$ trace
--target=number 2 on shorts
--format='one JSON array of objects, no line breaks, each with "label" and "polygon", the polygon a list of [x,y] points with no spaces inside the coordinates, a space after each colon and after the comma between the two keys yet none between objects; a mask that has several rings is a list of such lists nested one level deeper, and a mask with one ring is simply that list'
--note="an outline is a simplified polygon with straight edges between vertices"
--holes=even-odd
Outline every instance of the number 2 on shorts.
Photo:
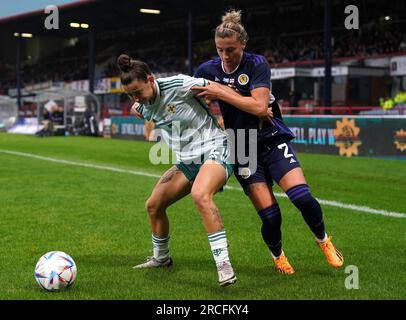
[{"label": "number 2 on shorts", "polygon": [[283,149],[284,147],[284,157],[287,158],[293,157],[294,155],[290,153],[288,153],[288,145],[285,143],[283,143],[277,146],[279,150],[280,149]]}]

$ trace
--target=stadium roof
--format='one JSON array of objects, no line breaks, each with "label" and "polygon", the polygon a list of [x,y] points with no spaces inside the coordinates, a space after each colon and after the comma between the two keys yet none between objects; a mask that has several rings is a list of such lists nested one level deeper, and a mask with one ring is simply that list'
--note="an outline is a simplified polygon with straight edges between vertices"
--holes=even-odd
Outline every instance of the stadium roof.
[{"label": "stadium roof", "polygon": [[68,89],[66,88],[61,88],[51,87],[51,88],[35,90],[29,91],[29,95],[23,98],[25,101],[36,102],[44,102],[48,101],[52,99],[54,100],[58,100],[70,98],[73,98],[77,96],[95,96],[88,91]]},{"label": "stadium roof", "polygon": [[48,0],[23,1],[8,0],[2,0],[0,7],[0,20],[7,18],[12,18],[24,14],[31,13],[35,11],[44,11],[45,7],[51,4],[60,7],[67,4],[72,4],[72,3],[81,1],[83,0],[52,0],[52,3]]},{"label": "stadium roof", "polygon": [[[227,1],[225,0],[208,0],[197,2],[185,0],[168,1],[164,0],[140,0],[136,1],[130,0],[82,0],[58,6],[59,14],[59,30],[47,30],[44,25],[45,20],[48,15],[44,13],[44,10],[38,10],[0,19],[0,28],[1,32],[7,32],[11,33],[20,32],[32,33],[33,35],[44,36],[71,37],[83,33],[87,33],[86,29],[76,29],[69,26],[70,22],[87,23],[98,32],[111,31],[122,28],[142,26],[146,22],[151,23],[152,18],[158,25],[163,19],[178,18],[182,18],[187,19],[187,15],[190,9],[198,13],[203,11],[214,12],[217,10],[220,12],[227,8],[244,8],[249,7],[255,4],[259,5],[263,4],[269,6],[269,2],[265,0],[250,0],[249,2],[242,0]],[[161,11],[161,15],[148,14],[140,13],[140,8],[157,9]]]},{"label": "stadium roof", "polygon": [[[0,19],[0,34],[9,34],[26,32],[38,36],[72,37],[88,33],[87,29],[72,28],[68,25],[72,22],[86,23],[98,33],[114,31],[119,29],[134,28],[153,23],[157,25],[174,19],[186,21],[190,8],[196,17],[201,14],[215,15],[216,19],[227,9],[231,8],[242,9],[245,13],[255,7],[256,13],[269,14],[270,22],[280,8],[289,7],[298,7],[304,15],[310,15],[315,7],[323,7],[325,0],[316,0],[312,1],[304,0],[251,0],[205,0],[201,1],[185,0],[103,0],[82,0],[58,6],[59,12],[59,30],[47,30],[44,25],[45,20],[48,15],[42,9]],[[403,12],[404,0],[393,1],[388,7],[385,0],[371,0],[367,3],[372,9],[375,5],[380,8],[384,7],[382,14]],[[360,19],[365,19],[368,15],[369,10],[363,1],[353,0],[354,4],[362,6],[363,14]],[[162,11],[160,15],[139,13],[140,8],[157,9]],[[346,16],[342,13],[334,12],[342,27],[342,20]],[[344,5],[337,6],[342,10]],[[339,5],[338,1],[333,5]],[[319,16],[322,22],[323,17]]]},{"label": "stadium roof", "polygon": [[40,10],[31,11],[7,17],[0,19],[0,26],[3,32],[23,32],[32,33],[36,35],[41,35],[46,34],[51,35],[57,33],[59,36],[64,34],[68,35],[67,31],[72,31],[62,27],[64,20],[70,16],[68,15],[73,13],[76,17],[80,9],[84,9],[88,6],[93,2],[96,2],[96,0],[84,0],[57,6],[59,11],[60,17],[60,23],[61,29],[56,31],[55,29],[51,32],[44,27],[44,22],[47,16],[44,12],[45,8]]}]

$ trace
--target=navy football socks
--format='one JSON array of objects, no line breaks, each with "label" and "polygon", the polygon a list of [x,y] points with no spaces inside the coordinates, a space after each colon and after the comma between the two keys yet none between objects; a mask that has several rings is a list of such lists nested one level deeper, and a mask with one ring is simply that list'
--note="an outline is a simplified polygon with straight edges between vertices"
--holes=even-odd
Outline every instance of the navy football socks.
[{"label": "navy football socks", "polygon": [[307,184],[303,184],[295,186],[289,189],[286,193],[293,204],[298,208],[307,224],[316,237],[321,240],[325,238],[325,227],[323,219],[322,211],[320,205],[316,199],[312,195]]},{"label": "navy football socks", "polygon": [[278,203],[261,210],[258,213],[262,221],[261,233],[264,241],[272,253],[273,257],[279,257],[282,252],[281,229],[281,225],[282,221],[280,209]]}]

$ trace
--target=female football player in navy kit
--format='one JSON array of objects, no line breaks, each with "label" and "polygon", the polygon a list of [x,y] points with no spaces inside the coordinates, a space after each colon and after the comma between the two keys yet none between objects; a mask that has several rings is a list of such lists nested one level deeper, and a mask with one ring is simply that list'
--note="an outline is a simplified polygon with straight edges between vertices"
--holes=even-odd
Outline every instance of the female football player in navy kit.
[{"label": "female football player in navy kit", "polygon": [[[236,161],[234,172],[239,182],[255,207],[262,221],[261,233],[264,241],[271,251],[275,267],[280,272],[284,274],[293,274],[294,270],[288,261],[282,249],[281,220],[281,212],[272,190],[273,180],[280,186],[301,213],[305,221],[315,236],[316,242],[323,252],[331,266],[337,268],[343,266],[343,256],[334,246],[325,231],[322,211],[318,202],[312,195],[290,141],[294,139],[294,135],[284,123],[279,107],[270,91],[270,68],[266,60],[263,56],[250,53],[244,51],[249,36],[241,23],[241,11],[230,10],[222,18],[222,23],[215,29],[215,43],[219,58],[203,63],[196,71],[195,76],[211,80],[207,86],[195,88],[202,91],[198,95],[218,100],[226,129],[239,130],[257,129],[257,166],[255,171]],[[267,121],[267,115],[272,116],[272,120]]]}]

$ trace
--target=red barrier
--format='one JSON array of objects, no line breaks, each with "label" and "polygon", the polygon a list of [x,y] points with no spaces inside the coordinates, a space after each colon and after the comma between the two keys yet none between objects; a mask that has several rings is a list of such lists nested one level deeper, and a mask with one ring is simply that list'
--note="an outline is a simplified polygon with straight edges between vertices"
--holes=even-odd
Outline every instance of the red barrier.
[{"label": "red barrier", "polygon": [[381,107],[377,106],[333,106],[329,107],[321,106],[317,106],[310,103],[299,107],[287,107],[282,104],[281,108],[282,114],[301,115],[321,115],[325,114],[334,115],[365,115],[369,114],[374,115],[406,115],[406,106],[400,107],[395,107],[389,110],[385,110]]}]

